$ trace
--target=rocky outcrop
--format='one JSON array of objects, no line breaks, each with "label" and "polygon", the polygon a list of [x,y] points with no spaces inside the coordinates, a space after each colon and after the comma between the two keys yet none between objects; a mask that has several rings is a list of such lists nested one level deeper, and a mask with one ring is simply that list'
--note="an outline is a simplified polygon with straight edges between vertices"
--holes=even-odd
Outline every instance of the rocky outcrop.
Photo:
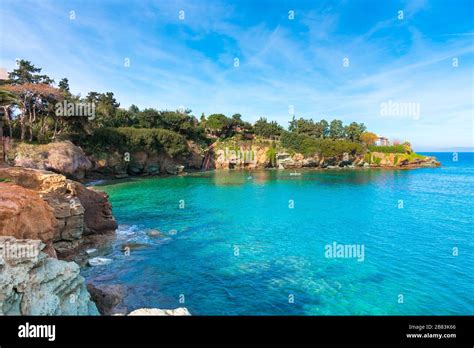
[{"label": "rocky outcrop", "polygon": [[112,207],[109,201],[108,196],[105,192],[99,191],[93,188],[86,187],[75,182],[74,192],[84,209],[84,234],[100,234],[112,232],[117,228],[117,223],[112,213]]},{"label": "rocky outcrop", "polygon": [[126,314],[127,310],[122,304],[125,294],[125,288],[121,285],[114,284],[108,285],[102,285],[88,284],[87,288],[91,296],[92,300],[96,305],[100,314],[103,315]]},{"label": "rocky outcrop", "polygon": [[433,157],[427,156],[422,156],[411,153],[404,154],[396,153],[371,152],[366,154],[364,158],[367,163],[372,167],[393,168],[399,168],[404,169],[426,167],[437,167],[442,164]]},{"label": "rocky outcrop", "polygon": [[168,309],[146,308],[142,308],[135,310],[128,314],[130,316],[189,316],[191,315],[187,309],[188,308],[182,307],[178,307],[180,308],[172,309]]},{"label": "rocky outcrop", "polygon": [[50,171],[61,174],[74,179],[79,180],[84,178],[86,172],[92,168],[92,164],[81,148],[68,141],[56,142],[42,145],[22,144],[12,147],[9,154],[12,158],[12,164],[15,166]]},{"label": "rocky outcrop", "polygon": [[[31,196],[37,195],[36,200],[46,202],[51,209],[53,215],[57,222],[52,239],[55,250],[61,254],[79,247],[83,241],[83,235],[110,233],[116,230],[117,224],[112,214],[111,206],[105,193],[90,189],[77,182],[68,179],[64,176],[50,172],[16,167],[0,168],[0,178],[8,179],[13,183],[29,190]],[[49,241],[46,237],[43,241],[48,245]],[[11,199],[6,195],[5,200]],[[0,191],[0,194],[5,193],[5,191]]]},{"label": "rocky outcrop", "polygon": [[442,165],[433,157],[429,157],[412,154],[402,154],[390,153],[370,152],[364,155],[354,155],[347,152],[337,156],[327,157],[320,156],[316,154],[311,156],[304,156],[298,153],[290,154],[286,152],[279,152],[276,156],[277,167],[281,169],[310,168],[321,168],[336,169],[341,168],[374,167],[398,169],[404,169],[426,167],[436,167]]},{"label": "rocky outcrop", "polygon": [[44,251],[45,244],[38,240],[23,239],[19,240],[13,237],[0,237],[0,315],[99,315],[95,304],[91,301],[83,278],[79,273],[79,266],[73,262],[66,262],[49,257]]}]

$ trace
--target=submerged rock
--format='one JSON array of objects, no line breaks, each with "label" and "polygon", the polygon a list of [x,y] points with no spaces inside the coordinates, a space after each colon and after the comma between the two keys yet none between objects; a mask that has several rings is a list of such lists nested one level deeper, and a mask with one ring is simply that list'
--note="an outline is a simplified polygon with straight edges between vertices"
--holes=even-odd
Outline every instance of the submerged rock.
[{"label": "submerged rock", "polygon": [[172,309],[168,309],[146,308],[142,308],[135,310],[128,314],[130,316],[189,316],[191,315],[187,308],[183,307],[178,307],[180,308]]},{"label": "submerged rock", "polygon": [[97,307],[91,300],[83,278],[80,274],[79,266],[73,262],[62,261],[49,257],[43,251],[46,245],[38,240],[25,239],[19,240],[13,237],[0,237],[0,315],[99,315]]},{"label": "submerged rock", "polygon": [[88,263],[91,266],[99,266],[106,265],[112,263],[113,260],[108,258],[98,257],[96,257],[89,260]]},{"label": "submerged rock", "polygon": [[164,237],[164,234],[161,232],[157,230],[153,229],[147,232],[147,235],[150,237]]}]

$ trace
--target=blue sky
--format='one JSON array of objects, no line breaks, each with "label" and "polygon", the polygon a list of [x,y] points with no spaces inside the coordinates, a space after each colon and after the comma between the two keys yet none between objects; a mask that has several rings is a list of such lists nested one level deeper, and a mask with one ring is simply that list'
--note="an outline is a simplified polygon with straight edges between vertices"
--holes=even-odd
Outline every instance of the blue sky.
[{"label": "blue sky", "polygon": [[[17,58],[30,60],[58,82],[61,77],[68,77],[73,92],[84,94],[92,90],[102,92],[113,91],[122,106],[155,107],[159,109],[176,109],[181,106],[192,109],[195,115],[217,113],[241,113],[246,120],[253,121],[263,116],[287,126],[292,108],[297,117],[364,122],[370,130],[393,139],[410,140],[418,151],[457,146],[473,147],[474,96],[474,2],[461,0],[439,1],[352,0],[348,1],[283,1],[271,0],[238,1],[172,0],[146,1],[18,1],[2,0],[0,11],[0,67],[13,70]],[[420,107],[420,116],[380,115],[381,104],[391,100],[398,103],[417,103]],[[349,58],[349,66],[343,67],[343,58]],[[75,11],[75,19],[70,20],[70,11]],[[294,20],[289,19],[289,11],[294,11]],[[127,57],[130,61],[130,67],[123,66]],[[458,59],[458,67],[453,67],[453,58]],[[184,21],[179,18],[180,11],[184,11]],[[234,66],[235,57],[239,59],[239,67]],[[402,10],[404,19],[396,18]]]}]

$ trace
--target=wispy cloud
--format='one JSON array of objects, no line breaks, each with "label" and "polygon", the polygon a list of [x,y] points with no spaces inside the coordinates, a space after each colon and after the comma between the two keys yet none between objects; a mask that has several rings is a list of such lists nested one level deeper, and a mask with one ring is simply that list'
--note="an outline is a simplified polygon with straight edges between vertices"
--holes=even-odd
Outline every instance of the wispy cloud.
[{"label": "wispy cloud", "polygon": [[[16,58],[27,58],[57,80],[65,76],[69,78],[73,92],[84,94],[92,90],[114,92],[124,107],[134,104],[144,107],[175,109],[181,105],[191,108],[195,114],[221,112],[228,114],[239,112],[251,121],[264,116],[287,125],[289,104],[293,106],[298,116],[364,122],[374,131],[392,137],[410,139],[415,146],[472,146],[474,65],[473,20],[468,3],[455,10],[444,2],[428,3],[424,1],[394,2],[385,5],[372,1],[279,2],[179,1],[132,1],[82,2],[26,1],[22,3],[6,0],[0,11],[1,50],[0,66],[13,69]],[[419,102],[422,116],[418,119],[380,117],[380,104],[388,100]],[[442,29],[433,24],[440,12],[444,13]],[[295,10],[295,20],[288,19],[288,10]],[[397,19],[397,10],[404,10],[404,20]],[[125,57],[131,60],[130,68],[123,67]],[[70,11],[75,11],[76,20],[69,20]],[[343,67],[343,58],[349,58],[349,67]],[[184,11],[185,19],[180,21],[179,12]],[[235,68],[233,60],[237,58],[240,64]],[[459,66],[453,67],[453,59],[457,59]]]}]

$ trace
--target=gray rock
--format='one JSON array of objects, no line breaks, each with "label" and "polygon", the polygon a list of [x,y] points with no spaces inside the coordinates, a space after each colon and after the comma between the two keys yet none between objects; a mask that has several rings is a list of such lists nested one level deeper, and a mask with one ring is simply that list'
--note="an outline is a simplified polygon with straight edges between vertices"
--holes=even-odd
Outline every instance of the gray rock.
[{"label": "gray rock", "polygon": [[[62,261],[49,257],[42,251],[46,245],[37,240],[20,240],[9,236],[0,238],[0,315],[99,315],[97,307],[91,300],[83,278],[80,274],[79,266],[73,262]],[[17,252],[10,252],[16,248]]]},{"label": "gray rock", "polygon": [[122,304],[123,300],[125,296],[126,290],[124,286],[117,284],[104,285],[96,284],[87,284],[87,288],[101,315],[105,315],[126,314],[127,312],[126,308]]},{"label": "gray rock", "polygon": [[310,157],[303,160],[303,162],[302,166],[305,167],[316,167],[318,166],[318,162],[313,158]]}]

